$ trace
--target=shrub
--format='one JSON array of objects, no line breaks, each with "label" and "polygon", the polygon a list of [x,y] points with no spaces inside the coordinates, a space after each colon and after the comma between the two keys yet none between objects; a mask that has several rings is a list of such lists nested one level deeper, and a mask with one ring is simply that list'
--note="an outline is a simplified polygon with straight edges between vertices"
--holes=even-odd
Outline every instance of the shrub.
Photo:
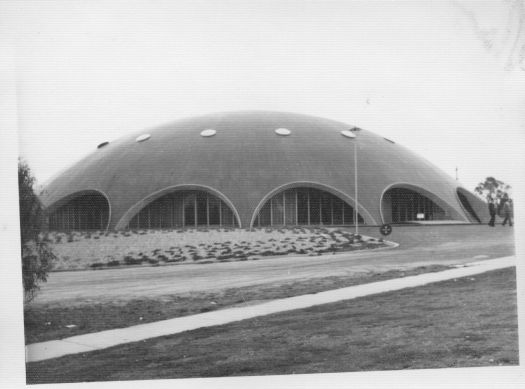
[{"label": "shrub", "polygon": [[142,259],[137,259],[130,256],[125,256],[124,259],[125,264],[127,265],[131,265],[140,264],[142,263]]},{"label": "shrub", "polygon": [[166,258],[165,261],[165,262],[170,263],[183,261],[185,259],[181,256],[179,255],[175,255],[170,258]]},{"label": "shrub", "polygon": [[22,272],[24,292],[24,299],[27,303],[34,298],[35,294],[39,288],[39,283],[47,281],[47,274],[51,267],[53,261],[56,257],[47,243],[41,236],[41,232],[45,226],[45,215],[41,204],[33,189],[35,178],[33,177],[29,167],[24,161],[19,160],[18,167],[19,201]]}]

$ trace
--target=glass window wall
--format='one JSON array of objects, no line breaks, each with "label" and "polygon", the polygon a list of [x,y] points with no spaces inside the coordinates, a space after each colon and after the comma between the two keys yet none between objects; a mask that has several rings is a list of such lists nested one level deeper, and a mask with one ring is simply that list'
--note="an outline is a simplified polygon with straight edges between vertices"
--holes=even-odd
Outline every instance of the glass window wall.
[{"label": "glass window wall", "polygon": [[398,223],[422,220],[446,220],[450,218],[442,208],[424,195],[409,189],[401,188],[393,188],[386,193],[390,194],[392,215],[392,223]]},{"label": "glass window wall", "polygon": [[167,194],[149,204],[136,214],[128,224],[128,228],[133,229],[146,229],[173,228],[207,226],[218,226],[233,227],[237,226],[236,219],[232,210],[219,198],[205,191],[191,190],[179,191]]},{"label": "glass window wall", "polygon": [[[354,212],[353,208],[341,199],[328,192],[313,188],[305,188],[300,187],[285,190],[275,195],[264,204],[255,219],[254,227],[292,225],[333,225],[354,224]],[[363,218],[359,214],[358,219],[359,223],[364,223]]]},{"label": "glass window wall", "polygon": [[69,202],[58,208],[48,216],[48,226],[51,231],[94,230],[105,230],[109,220],[109,204],[104,196],[97,194],[85,194],[72,199]]}]

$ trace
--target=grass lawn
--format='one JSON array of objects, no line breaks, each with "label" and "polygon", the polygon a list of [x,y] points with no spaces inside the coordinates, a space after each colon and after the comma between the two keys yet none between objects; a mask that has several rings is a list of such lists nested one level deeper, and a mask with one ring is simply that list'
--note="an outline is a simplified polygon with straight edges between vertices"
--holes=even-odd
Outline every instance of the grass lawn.
[{"label": "grass lawn", "polygon": [[[24,311],[25,335],[27,344],[68,337],[76,335],[129,326],[200,313],[238,305],[313,293],[355,285],[443,270],[450,268],[436,265],[406,270],[395,270],[379,273],[360,273],[344,276],[336,276],[291,282],[260,285],[209,292],[198,292],[140,299],[116,301],[109,303],[101,303],[95,302],[88,304],[71,305],[71,303],[28,305]],[[65,327],[72,324],[76,326],[71,328]]]},{"label": "grass lawn", "polygon": [[516,300],[516,277],[514,267],[435,284],[278,314],[119,346],[108,349],[27,364],[27,380],[28,384],[43,383],[197,377],[334,372],[374,370],[507,365],[518,365],[518,342]]}]

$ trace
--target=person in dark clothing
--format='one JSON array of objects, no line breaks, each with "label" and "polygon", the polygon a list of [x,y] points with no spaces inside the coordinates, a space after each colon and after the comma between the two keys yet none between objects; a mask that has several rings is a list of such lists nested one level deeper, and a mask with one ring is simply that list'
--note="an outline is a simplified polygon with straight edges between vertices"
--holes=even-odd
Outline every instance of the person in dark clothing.
[{"label": "person in dark clothing", "polygon": [[503,207],[503,211],[504,219],[502,223],[503,226],[505,226],[508,220],[509,226],[512,227],[513,225],[513,217],[512,212],[513,214],[512,200],[508,199],[505,203]]},{"label": "person in dark clothing", "polygon": [[488,207],[490,216],[490,220],[488,224],[489,226],[493,227],[495,226],[496,206],[493,199],[490,197],[487,198],[488,202]]},{"label": "person in dark clothing", "polygon": [[497,204],[497,209],[496,214],[503,218],[504,215],[504,209],[505,205],[509,200],[508,194],[506,193],[504,193],[499,200],[499,201]]}]

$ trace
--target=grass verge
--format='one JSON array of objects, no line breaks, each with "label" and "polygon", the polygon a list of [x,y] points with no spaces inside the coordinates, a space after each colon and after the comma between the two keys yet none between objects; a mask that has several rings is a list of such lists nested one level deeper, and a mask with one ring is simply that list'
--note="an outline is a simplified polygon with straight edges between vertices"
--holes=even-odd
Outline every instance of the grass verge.
[{"label": "grass verge", "polygon": [[62,304],[28,305],[24,311],[25,334],[26,344],[56,339],[115,328],[119,328],[210,311],[233,306],[318,292],[355,285],[449,269],[445,266],[435,265],[407,270],[395,270],[379,273],[360,273],[344,276],[336,276],[282,283],[259,285],[208,292],[197,292],[179,295],[168,295],[155,298],[146,298],[108,303],[83,303],[78,305]]},{"label": "grass verge", "polygon": [[456,279],[409,289],[262,317],[119,346],[108,349],[27,364],[27,380],[28,384],[45,383],[176,378],[306,373],[504,365],[518,365],[518,342],[516,300],[516,277],[514,267]]}]

